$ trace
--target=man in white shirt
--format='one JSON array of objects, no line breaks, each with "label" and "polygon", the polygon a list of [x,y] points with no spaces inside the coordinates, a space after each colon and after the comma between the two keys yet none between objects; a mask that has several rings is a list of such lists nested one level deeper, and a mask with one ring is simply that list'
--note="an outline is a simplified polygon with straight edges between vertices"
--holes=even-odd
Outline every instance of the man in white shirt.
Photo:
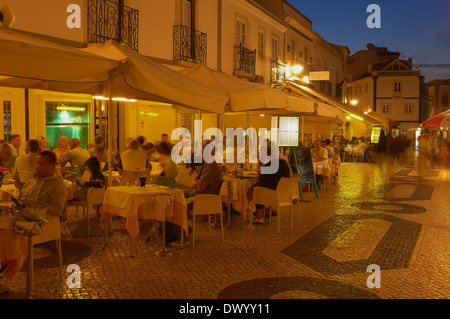
[{"label": "man in white shirt", "polygon": [[128,143],[128,148],[125,152],[121,154],[121,157],[119,165],[119,172],[120,174],[123,170],[130,171],[145,170],[148,166],[148,156],[144,152],[139,150],[139,143],[134,139]]},{"label": "man in white shirt", "polygon": [[26,154],[19,157],[16,161],[13,176],[14,181],[15,179],[15,186],[20,189],[21,189],[24,184],[33,177],[36,171],[36,166],[38,154],[39,154],[40,146],[38,141],[34,139],[30,139],[26,145]]},{"label": "man in white shirt", "polygon": [[91,157],[88,151],[80,147],[80,142],[78,138],[73,138],[69,140],[70,150],[66,153],[64,157],[60,162],[61,167],[64,167],[69,162],[73,168],[76,168],[76,171],[80,178],[84,172],[84,163]]}]

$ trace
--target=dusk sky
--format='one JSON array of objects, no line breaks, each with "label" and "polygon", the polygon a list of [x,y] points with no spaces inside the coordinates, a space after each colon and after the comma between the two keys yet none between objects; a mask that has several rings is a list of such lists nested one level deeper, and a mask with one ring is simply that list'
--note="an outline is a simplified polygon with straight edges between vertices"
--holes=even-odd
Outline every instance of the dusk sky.
[{"label": "dusk sky", "polygon": [[[314,31],[330,42],[341,45],[348,46],[352,55],[359,50],[365,50],[367,43],[372,43],[378,46],[384,46],[392,51],[401,52],[401,59],[413,58],[413,68],[419,67],[425,77],[425,82],[438,78],[450,78],[450,0],[430,0],[426,1],[420,0],[344,0],[340,1],[332,0],[309,1],[303,0],[287,0],[296,8],[312,21]],[[381,29],[369,29],[365,23],[370,13],[365,13],[369,4],[378,4],[381,8]]]}]

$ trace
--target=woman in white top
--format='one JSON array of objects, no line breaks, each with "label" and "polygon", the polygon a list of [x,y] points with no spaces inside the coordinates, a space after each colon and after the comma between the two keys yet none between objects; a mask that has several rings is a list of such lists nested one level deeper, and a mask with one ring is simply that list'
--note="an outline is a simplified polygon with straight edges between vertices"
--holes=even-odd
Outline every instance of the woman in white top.
[{"label": "woman in white top", "polygon": [[65,155],[69,150],[68,138],[65,136],[61,136],[58,140],[58,148],[53,149],[53,151],[56,155],[57,156],[57,160],[63,159]]}]

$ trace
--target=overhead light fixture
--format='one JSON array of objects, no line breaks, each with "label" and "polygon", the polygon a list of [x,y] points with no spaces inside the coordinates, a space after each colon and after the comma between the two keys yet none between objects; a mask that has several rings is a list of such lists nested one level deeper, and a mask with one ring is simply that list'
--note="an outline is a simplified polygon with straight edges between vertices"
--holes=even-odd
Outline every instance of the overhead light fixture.
[{"label": "overhead light fixture", "polygon": [[265,115],[264,114],[260,114],[259,116],[264,117]]},{"label": "overhead light fixture", "polygon": [[350,116],[359,120],[363,121],[363,118],[360,117],[353,114],[350,114]]},{"label": "overhead light fixture", "polygon": [[350,104],[355,106],[356,104],[357,106],[358,102],[357,100],[352,100],[351,99]]},{"label": "overhead light fixture", "polygon": [[[119,98],[115,97],[117,98],[112,98],[113,101],[117,101],[130,102],[137,102],[137,100],[135,99],[120,98],[119,96]],[[92,98],[99,100],[109,100],[109,98],[101,96],[95,96]]]},{"label": "overhead light fixture", "polygon": [[346,117],[347,120],[351,120],[351,117],[347,116]]},{"label": "overhead light fixture", "polygon": [[86,109],[83,107],[71,107],[63,106],[59,106],[55,108],[59,111],[77,111],[84,112]]},{"label": "overhead light fixture", "polygon": [[308,76],[304,76],[302,79],[302,81],[308,84],[309,84],[309,77]]}]

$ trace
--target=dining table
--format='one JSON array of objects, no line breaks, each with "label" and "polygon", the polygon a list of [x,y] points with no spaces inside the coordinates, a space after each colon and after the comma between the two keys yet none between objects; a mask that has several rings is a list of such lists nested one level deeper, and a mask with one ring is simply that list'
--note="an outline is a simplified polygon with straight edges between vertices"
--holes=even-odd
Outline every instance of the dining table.
[{"label": "dining table", "polygon": [[247,218],[247,210],[249,207],[249,203],[247,195],[247,191],[255,184],[250,181],[256,178],[254,174],[246,172],[239,175],[227,174],[223,176],[224,183],[221,188],[219,193],[222,197],[222,200],[227,202],[228,223],[226,227],[228,230],[231,226],[231,204],[233,204],[234,209],[242,212],[244,220]]},{"label": "dining table", "polygon": [[[139,235],[139,219],[149,219],[156,220],[162,223],[169,222],[180,226],[182,231],[188,236],[188,229],[187,206],[183,190],[159,185],[148,184],[143,187],[131,185],[132,186],[119,186],[107,188],[103,202],[101,217],[101,221],[106,219],[115,215],[126,218],[126,223],[125,228],[133,240]],[[160,200],[164,200],[164,198],[168,199],[167,205],[161,206]]]}]

